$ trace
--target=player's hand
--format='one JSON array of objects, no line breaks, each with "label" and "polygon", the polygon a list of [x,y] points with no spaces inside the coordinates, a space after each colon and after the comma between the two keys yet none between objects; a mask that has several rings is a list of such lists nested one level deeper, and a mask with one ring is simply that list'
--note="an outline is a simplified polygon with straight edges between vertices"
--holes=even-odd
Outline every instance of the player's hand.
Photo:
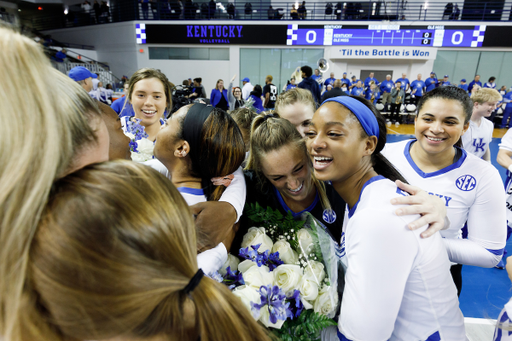
[{"label": "player's hand", "polygon": [[237,216],[236,211],[230,203],[219,201],[206,201],[190,206],[191,211],[196,217],[195,223],[198,236],[202,236],[202,238],[198,238],[198,244],[201,239],[207,244],[198,246],[201,248],[212,248],[224,241],[230,245],[229,238],[234,233],[233,229]]},{"label": "player's hand", "polygon": [[445,227],[445,219],[447,212],[445,204],[439,197],[427,194],[426,192],[417,187],[409,185],[397,180],[396,185],[401,189],[411,194],[411,196],[401,196],[390,200],[393,205],[409,205],[396,209],[395,214],[399,216],[415,214],[421,214],[420,218],[408,224],[409,229],[414,230],[427,224],[429,225],[428,229],[421,233],[422,238],[427,238]]},{"label": "player's hand", "polygon": [[232,84],[236,78],[236,74],[232,77],[231,82]]}]

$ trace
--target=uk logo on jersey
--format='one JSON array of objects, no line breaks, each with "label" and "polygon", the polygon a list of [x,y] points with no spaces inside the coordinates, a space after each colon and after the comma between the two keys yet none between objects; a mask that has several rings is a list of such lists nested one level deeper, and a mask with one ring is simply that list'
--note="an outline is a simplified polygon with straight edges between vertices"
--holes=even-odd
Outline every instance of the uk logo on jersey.
[{"label": "uk logo on jersey", "polygon": [[323,212],[323,220],[327,223],[331,224],[335,222],[337,217],[335,212],[331,209],[325,209]]},{"label": "uk logo on jersey", "polygon": [[[486,144],[487,143],[483,142],[483,138],[475,138],[473,141],[473,145],[475,148],[475,152],[478,152],[480,148],[483,153],[486,150],[484,149]],[[478,141],[479,139],[479,143]]]},{"label": "uk logo on jersey", "polygon": [[458,178],[455,183],[458,189],[459,189],[463,191],[469,191],[473,190],[476,186],[476,180],[473,176],[469,175],[463,175]]}]

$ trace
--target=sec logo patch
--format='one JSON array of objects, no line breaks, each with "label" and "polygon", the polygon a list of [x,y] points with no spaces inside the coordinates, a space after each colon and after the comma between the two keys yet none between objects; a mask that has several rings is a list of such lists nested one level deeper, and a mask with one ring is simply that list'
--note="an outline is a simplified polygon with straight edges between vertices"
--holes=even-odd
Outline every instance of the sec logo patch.
[{"label": "sec logo patch", "polygon": [[455,183],[458,189],[462,190],[463,191],[469,191],[473,190],[476,186],[476,179],[472,176],[467,174],[467,175],[460,176],[456,181]]}]

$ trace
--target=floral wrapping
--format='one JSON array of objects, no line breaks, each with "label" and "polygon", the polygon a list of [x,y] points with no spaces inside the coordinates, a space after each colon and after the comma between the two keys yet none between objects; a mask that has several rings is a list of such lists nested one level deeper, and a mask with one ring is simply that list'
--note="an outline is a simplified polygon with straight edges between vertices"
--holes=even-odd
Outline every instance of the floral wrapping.
[{"label": "floral wrapping", "polygon": [[148,135],[145,131],[145,127],[140,124],[141,120],[136,118],[135,121],[129,120],[126,121],[126,135],[131,139],[129,146],[130,146],[131,156],[132,160],[138,162],[144,162],[150,160],[154,158],[154,146],[155,142],[153,142],[147,139]]},{"label": "floral wrapping", "polygon": [[250,220],[260,227],[251,227],[243,238],[238,258],[230,254],[227,261],[218,273],[209,276],[226,284],[251,312],[254,318],[260,322],[283,340],[319,340],[322,329],[336,324],[333,319],[338,307],[337,278],[338,262],[333,241],[331,237],[311,214],[305,212],[300,220],[296,220],[289,214],[284,216],[278,211],[252,204],[247,212]]}]

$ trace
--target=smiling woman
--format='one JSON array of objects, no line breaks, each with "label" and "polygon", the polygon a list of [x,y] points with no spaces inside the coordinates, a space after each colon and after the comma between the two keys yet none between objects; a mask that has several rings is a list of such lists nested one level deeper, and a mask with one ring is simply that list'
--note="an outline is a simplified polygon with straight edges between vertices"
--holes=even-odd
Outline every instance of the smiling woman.
[{"label": "smiling woman", "polygon": [[326,100],[314,115],[307,136],[307,146],[312,158],[316,176],[323,181],[330,180],[337,193],[346,201],[349,208],[348,219],[345,229],[345,249],[348,266],[338,327],[341,340],[441,340],[466,340],[462,315],[458,306],[456,291],[449,274],[449,263],[440,235],[436,234],[430,238],[421,238],[420,233],[426,226],[414,231],[404,228],[416,216],[410,215],[401,217],[396,215],[390,201],[397,193],[406,196],[391,180],[400,179],[400,175],[380,153],[386,142],[386,126],[383,118],[370,102],[357,96],[341,96]]},{"label": "smiling woman", "polygon": [[[451,266],[451,272],[460,295],[462,285],[461,270],[462,264],[484,267],[494,267],[500,260],[504,251],[506,237],[505,194],[498,171],[490,164],[460,148],[462,135],[466,132],[473,109],[473,103],[464,90],[454,87],[439,87],[424,95],[418,105],[418,112],[415,122],[415,131],[416,139],[387,145],[384,154],[409,182],[444,200],[451,224],[449,228],[440,232],[451,262],[458,264]],[[467,239],[460,239],[461,230],[467,223]]]}]

